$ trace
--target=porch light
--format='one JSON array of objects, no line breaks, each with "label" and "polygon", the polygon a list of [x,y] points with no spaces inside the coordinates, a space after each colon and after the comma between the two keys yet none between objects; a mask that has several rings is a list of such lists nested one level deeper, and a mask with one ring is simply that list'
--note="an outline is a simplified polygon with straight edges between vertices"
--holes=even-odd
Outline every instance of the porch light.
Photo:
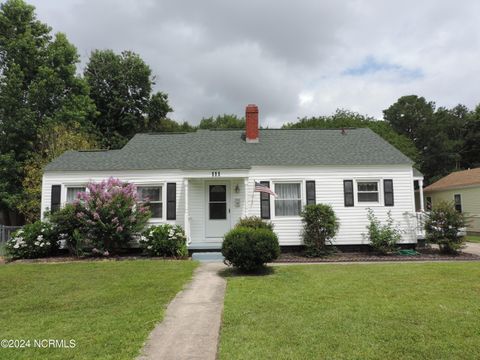
[{"label": "porch light", "polygon": [[237,183],[234,190],[236,191],[234,192],[238,194],[240,191],[239,185]]}]

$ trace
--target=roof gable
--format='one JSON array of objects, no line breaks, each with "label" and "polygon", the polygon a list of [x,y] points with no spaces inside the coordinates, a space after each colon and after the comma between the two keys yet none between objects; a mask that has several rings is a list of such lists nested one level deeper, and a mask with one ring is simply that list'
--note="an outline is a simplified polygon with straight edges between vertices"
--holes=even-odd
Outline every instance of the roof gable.
[{"label": "roof gable", "polygon": [[260,129],[260,141],[256,143],[245,143],[243,130],[201,130],[190,133],[137,134],[120,150],[97,152],[68,152],[56,159],[46,167],[46,171],[71,171],[169,169],[246,169],[254,166],[357,165],[412,164],[412,161],[398,150],[368,128],[348,129],[344,135],[340,130],[308,129]]}]

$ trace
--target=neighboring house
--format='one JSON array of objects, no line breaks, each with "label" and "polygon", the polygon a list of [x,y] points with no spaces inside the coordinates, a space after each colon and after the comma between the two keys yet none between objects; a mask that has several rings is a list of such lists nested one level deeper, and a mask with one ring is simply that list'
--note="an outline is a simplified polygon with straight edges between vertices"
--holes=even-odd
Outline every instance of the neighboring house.
[{"label": "neighboring house", "polygon": [[[422,182],[423,176],[413,174],[412,161],[369,129],[322,130],[318,129],[258,129],[258,107],[250,104],[246,109],[246,130],[201,130],[191,133],[137,134],[121,150],[66,152],[47,166],[43,177],[42,194],[42,212],[53,209],[73,200],[89,181],[99,181],[111,176],[137,184],[140,196],[151,200],[152,224],[166,223],[179,224],[185,228],[191,249],[219,249],[223,235],[232,228],[241,217],[254,215],[273,222],[281,246],[302,245],[302,225],[300,213],[305,204],[324,203],[332,205],[340,221],[340,228],[335,240],[336,245],[366,244],[367,208],[372,208],[381,221],[386,219],[388,210],[404,231],[402,242],[417,243],[417,235],[414,193],[414,180]],[[269,186],[278,196],[255,192],[255,182]]]},{"label": "neighboring house", "polygon": [[436,182],[428,186],[424,189],[425,199],[427,210],[442,201],[452,202],[457,210],[466,214],[468,221],[467,232],[480,233],[480,168],[454,172],[442,178]]}]

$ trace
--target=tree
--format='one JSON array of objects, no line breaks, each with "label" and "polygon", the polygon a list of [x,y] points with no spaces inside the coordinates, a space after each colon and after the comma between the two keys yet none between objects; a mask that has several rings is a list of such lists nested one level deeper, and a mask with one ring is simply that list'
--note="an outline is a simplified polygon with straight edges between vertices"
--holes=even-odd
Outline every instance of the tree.
[{"label": "tree", "polygon": [[471,112],[469,117],[464,125],[463,131],[464,137],[464,142],[462,152],[462,168],[471,168],[480,167],[480,105],[478,105],[473,112]]},{"label": "tree", "polygon": [[31,154],[37,152],[38,138],[37,134],[43,128],[55,123],[61,123],[70,126],[74,124],[87,126],[89,117],[94,113],[95,107],[89,96],[88,86],[84,80],[76,75],[76,64],[79,60],[75,47],[69,43],[65,35],[60,33],[52,38],[49,27],[37,20],[34,7],[21,0],[9,0],[0,5],[0,155],[0,172],[5,175],[0,178],[0,211],[5,219],[6,212],[14,217],[18,209],[16,205],[23,189],[22,184],[24,174],[23,167]]},{"label": "tree", "polygon": [[24,163],[24,177],[22,183],[23,191],[18,200],[18,209],[28,223],[32,223],[40,219],[41,186],[44,167],[55,158],[61,155],[68,150],[83,150],[94,149],[96,146],[95,138],[87,133],[80,127],[68,127],[62,124],[53,124],[50,126],[42,129],[38,134],[39,140],[36,153],[32,154],[30,158]]},{"label": "tree", "polygon": [[233,114],[224,114],[222,115],[218,115],[215,119],[213,116],[208,118],[202,118],[199,125],[199,129],[245,129],[245,118],[240,118]]},{"label": "tree", "polygon": [[345,110],[337,110],[336,113],[330,116],[323,116],[307,118],[303,118],[295,123],[288,123],[283,126],[283,128],[315,128],[328,129],[351,128],[369,128],[398,149],[415,162],[419,160],[419,154],[412,141],[405,136],[395,132],[390,124],[384,121],[378,121],[373,118],[364,116],[363,115]]},{"label": "tree", "polygon": [[150,67],[136,54],[130,51],[125,51],[120,54],[116,54],[111,50],[94,50],[83,73],[91,89],[91,97],[95,103],[99,114],[92,119],[101,138],[102,145],[107,148],[120,148],[134,135],[139,132],[143,132],[161,128],[161,123],[172,110],[168,104],[168,98],[166,94],[159,92],[152,95],[152,87],[155,83]]},{"label": "tree", "polygon": [[416,144],[419,140],[419,133],[426,122],[432,119],[435,108],[435,104],[432,102],[427,102],[424,97],[419,97],[416,95],[408,95],[400,98],[392,105],[387,109],[383,111],[384,115],[384,120],[390,123],[393,129],[398,133],[406,136]]}]

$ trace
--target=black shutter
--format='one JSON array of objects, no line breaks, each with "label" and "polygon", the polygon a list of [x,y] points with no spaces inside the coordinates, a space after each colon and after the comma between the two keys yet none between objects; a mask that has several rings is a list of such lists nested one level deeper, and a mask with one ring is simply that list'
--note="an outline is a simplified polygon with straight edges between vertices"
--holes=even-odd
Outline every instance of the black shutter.
[{"label": "black shutter", "polygon": [[316,204],[316,198],[315,181],[306,181],[306,204],[308,205],[312,204]]},{"label": "black shutter", "polygon": [[60,209],[61,199],[61,185],[52,185],[51,190],[51,205],[50,209],[52,213],[56,212]]},{"label": "black shutter", "polygon": [[393,180],[391,179],[384,179],[383,186],[384,184],[384,202],[385,206],[394,206],[394,197],[393,184]]},{"label": "black shutter", "polygon": [[[260,202],[261,218],[264,219],[269,219],[271,218],[270,213],[270,195],[267,193],[260,192]],[[260,181],[260,184],[269,187],[269,181]]]},{"label": "black shutter", "polygon": [[167,220],[175,220],[176,218],[176,183],[167,183],[167,214],[166,216]]},{"label": "black shutter", "polygon": [[345,207],[353,207],[354,205],[354,201],[353,184],[353,180],[344,180],[344,203]]}]

